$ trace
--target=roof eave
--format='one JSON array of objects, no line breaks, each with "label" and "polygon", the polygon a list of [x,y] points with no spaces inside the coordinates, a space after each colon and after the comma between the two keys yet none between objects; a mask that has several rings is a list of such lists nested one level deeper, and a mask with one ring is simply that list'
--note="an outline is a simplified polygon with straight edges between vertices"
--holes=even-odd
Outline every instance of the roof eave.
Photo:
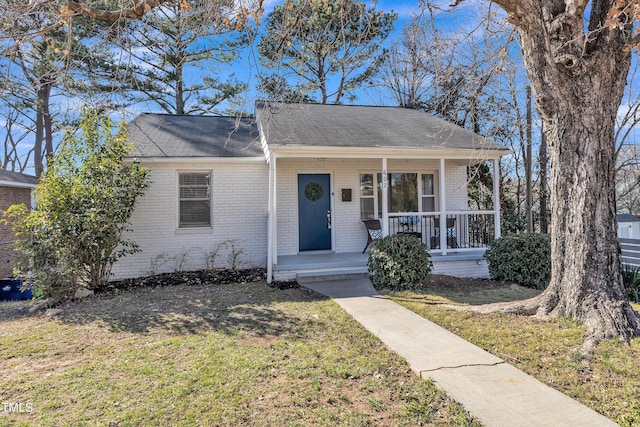
[{"label": "roof eave", "polygon": [[159,156],[141,157],[143,156],[132,156],[127,158],[128,161],[132,161],[136,160],[141,162],[143,164],[154,163],[152,164],[171,163],[210,163],[214,162],[219,163],[256,163],[265,162],[264,156],[240,157],[217,157],[213,156],[193,157],[181,157]]},{"label": "roof eave", "polygon": [[274,153],[279,157],[311,157],[334,158],[404,158],[437,159],[443,158],[452,159],[463,159],[482,160],[497,159],[504,155],[514,153],[510,150],[484,149],[420,148],[378,147],[347,147],[325,146],[311,146],[294,144],[280,145],[269,144],[268,150]]},{"label": "roof eave", "polygon": [[21,188],[25,188],[34,189],[37,184],[33,183],[29,183],[12,181],[0,180],[0,186],[8,187]]}]

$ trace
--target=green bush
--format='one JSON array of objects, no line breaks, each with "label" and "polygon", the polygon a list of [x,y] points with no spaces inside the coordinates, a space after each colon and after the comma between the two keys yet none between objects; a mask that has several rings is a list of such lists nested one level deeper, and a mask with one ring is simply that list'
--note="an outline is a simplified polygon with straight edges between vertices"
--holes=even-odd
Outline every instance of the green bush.
[{"label": "green bush", "polygon": [[545,289],[549,282],[551,273],[550,240],[548,235],[540,234],[522,234],[503,237],[492,242],[484,255],[488,262],[489,271],[493,279],[514,282],[524,286],[539,289]]},{"label": "green bush", "polygon": [[622,270],[623,280],[624,285],[630,301],[640,303],[640,268],[634,267],[628,265],[624,265]]},{"label": "green bush", "polygon": [[34,290],[43,292],[56,302],[73,297],[78,286],[98,288],[107,283],[113,264],[122,257],[138,251],[136,243],[126,238],[125,234],[137,199],[148,186],[148,170],[141,167],[137,161],[127,163],[126,158],[132,146],[126,141],[126,128],[123,124],[117,127],[108,117],[100,117],[96,111],[85,110],[78,132],[74,129],[68,129],[53,158],[48,159],[47,168],[35,190],[36,207],[31,211],[23,205],[13,205],[7,211],[3,220],[11,225],[17,237],[14,247],[19,255],[16,264],[16,275],[34,283]]},{"label": "green bush", "polygon": [[368,262],[369,274],[373,284],[378,289],[382,288],[401,289],[418,289],[426,286],[429,282],[432,266],[431,256],[426,245],[418,238],[408,235],[396,235],[385,237],[379,240],[375,241],[370,252]]}]

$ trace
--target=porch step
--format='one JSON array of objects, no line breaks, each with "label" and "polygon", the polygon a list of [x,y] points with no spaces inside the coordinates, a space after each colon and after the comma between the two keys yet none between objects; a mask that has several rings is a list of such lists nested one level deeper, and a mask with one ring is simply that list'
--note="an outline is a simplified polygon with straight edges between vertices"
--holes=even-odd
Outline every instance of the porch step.
[{"label": "porch step", "polygon": [[319,282],[322,281],[330,281],[363,278],[368,278],[368,267],[352,267],[354,268],[333,269],[329,268],[314,270],[298,271],[296,274],[296,279],[299,284]]}]

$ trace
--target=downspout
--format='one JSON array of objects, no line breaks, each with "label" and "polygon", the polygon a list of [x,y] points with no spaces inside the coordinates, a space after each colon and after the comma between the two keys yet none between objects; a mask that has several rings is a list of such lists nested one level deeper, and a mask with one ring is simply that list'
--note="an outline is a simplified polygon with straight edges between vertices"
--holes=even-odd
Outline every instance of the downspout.
[{"label": "downspout", "polygon": [[268,213],[267,236],[267,277],[266,279],[268,284],[272,283],[273,279],[274,252],[275,240],[276,208],[276,155],[271,151],[269,158],[269,178]]}]

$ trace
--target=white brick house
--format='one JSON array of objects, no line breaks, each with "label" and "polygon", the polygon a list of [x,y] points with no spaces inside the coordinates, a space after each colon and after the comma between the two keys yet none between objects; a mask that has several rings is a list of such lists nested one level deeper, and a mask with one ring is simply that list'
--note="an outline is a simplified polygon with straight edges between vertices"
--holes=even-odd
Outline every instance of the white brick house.
[{"label": "white brick house", "polygon": [[243,118],[142,114],[129,125],[129,138],[134,144],[132,155],[150,169],[151,186],[139,201],[131,221],[133,230],[128,237],[140,244],[140,252],[120,260],[113,268],[115,278],[133,277],[168,271],[217,267],[266,267],[268,279],[291,279],[302,270],[365,266],[367,256],[361,254],[368,240],[363,219],[379,218],[384,233],[411,232],[430,246],[438,272],[467,276],[486,275],[486,267],[477,268],[487,242],[499,235],[500,217],[497,184],[494,185],[494,208],[488,211],[470,211],[467,198],[467,166],[480,161],[492,161],[494,174],[498,171],[498,158],[510,151],[470,132],[422,112],[394,107],[379,107],[268,103],[258,102],[255,119]]}]

